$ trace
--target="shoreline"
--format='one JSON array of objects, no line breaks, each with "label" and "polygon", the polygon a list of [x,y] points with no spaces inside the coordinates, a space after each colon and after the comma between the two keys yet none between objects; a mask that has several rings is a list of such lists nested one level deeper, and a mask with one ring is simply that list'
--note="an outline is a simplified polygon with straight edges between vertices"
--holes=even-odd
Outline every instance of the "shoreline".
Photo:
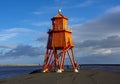
[{"label": "shoreline", "polygon": [[9,67],[13,66],[17,67],[18,66],[42,66],[39,64],[0,64],[0,67],[9,66],[7,67],[11,66]]},{"label": "shoreline", "polygon": [[[0,67],[5,66],[41,66],[43,65],[37,64],[0,64]],[[120,64],[79,64],[79,66],[120,66]],[[65,66],[67,66],[66,64]],[[71,66],[70,64],[69,66]]]}]

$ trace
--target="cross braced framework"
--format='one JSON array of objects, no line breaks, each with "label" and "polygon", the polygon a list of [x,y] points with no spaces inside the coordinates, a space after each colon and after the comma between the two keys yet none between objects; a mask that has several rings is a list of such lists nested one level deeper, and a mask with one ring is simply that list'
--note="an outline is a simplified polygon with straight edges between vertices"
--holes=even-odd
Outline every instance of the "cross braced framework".
[{"label": "cross braced framework", "polygon": [[52,70],[53,68],[56,72],[57,71],[59,70],[64,71],[64,63],[66,56],[68,56],[70,60],[70,62],[72,65],[75,71],[77,69],[78,65],[76,62],[74,55],[73,48],[68,48],[66,49],[60,50],[58,50],[54,49],[56,50],[51,49],[47,49],[45,58],[43,68],[43,72],[48,72]]}]

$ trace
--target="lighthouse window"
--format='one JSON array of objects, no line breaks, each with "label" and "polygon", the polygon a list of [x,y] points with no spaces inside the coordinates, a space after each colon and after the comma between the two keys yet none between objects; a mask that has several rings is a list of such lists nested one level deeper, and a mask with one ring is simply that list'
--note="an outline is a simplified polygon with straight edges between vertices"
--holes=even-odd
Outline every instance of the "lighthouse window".
[{"label": "lighthouse window", "polygon": [[65,25],[65,30],[67,27],[67,25]]},{"label": "lighthouse window", "polygon": [[58,25],[58,30],[60,30],[60,25]]},{"label": "lighthouse window", "polygon": [[55,24],[55,21],[52,22]]},{"label": "lighthouse window", "polygon": [[52,36],[49,37],[50,43],[52,40]]},{"label": "lighthouse window", "polygon": [[68,37],[66,37],[66,42],[68,42]]}]

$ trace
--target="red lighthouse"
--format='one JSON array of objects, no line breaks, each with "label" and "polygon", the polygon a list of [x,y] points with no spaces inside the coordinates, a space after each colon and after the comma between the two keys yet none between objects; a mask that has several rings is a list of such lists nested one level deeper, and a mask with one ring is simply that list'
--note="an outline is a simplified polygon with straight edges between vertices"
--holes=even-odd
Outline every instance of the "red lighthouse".
[{"label": "red lighthouse", "polygon": [[68,56],[73,67],[74,71],[74,72],[78,72],[77,68],[78,66],[78,65],[74,56],[74,45],[73,43],[71,33],[72,35],[72,30],[69,30],[68,27],[68,18],[61,14],[61,10],[59,10],[56,16],[55,16],[51,19],[52,21],[52,29],[48,29],[50,30],[46,33],[48,33],[48,37],[47,48],[45,57],[43,67],[43,72],[48,72],[52,70],[53,69],[57,70],[56,71],[56,72],[60,72],[64,71],[64,63],[66,56]]}]

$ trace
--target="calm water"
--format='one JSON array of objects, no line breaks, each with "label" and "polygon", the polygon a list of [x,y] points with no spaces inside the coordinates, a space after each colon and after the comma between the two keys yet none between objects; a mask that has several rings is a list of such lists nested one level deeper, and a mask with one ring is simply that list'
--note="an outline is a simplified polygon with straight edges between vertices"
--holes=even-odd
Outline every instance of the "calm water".
[{"label": "calm water", "polygon": [[0,79],[9,78],[17,76],[19,76],[23,75],[28,74],[33,71],[37,69],[41,69],[41,67],[35,66],[16,66],[18,67],[13,66],[15,67],[11,66],[13,67],[8,66],[10,67],[6,66],[4,67],[0,67]]},{"label": "calm water", "polygon": [[92,70],[102,70],[116,72],[120,72],[120,65],[105,65],[107,64],[103,65],[99,64],[101,65],[96,65],[92,64],[94,65],[84,65],[82,66],[81,64],[80,69],[82,69],[89,70],[87,69]]},{"label": "calm water", "polygon": [[[25,67],[27,66],[22,67],[18,66],[20,67],[0,67],[0,79],[2,79],[14,77],[23,75],[28,74],[33,71],[37,69],[41,69],[43,67],[37,66],[31,66],[27,67],[29,66]],[[78,69],[85,70],[89,70],[87,69],[92,70],[103,70],[116,72],[120,72],[120,65],[82,65],[78,67],[80,68]],[[72,69],[72,67],[70,66],[66,68]]]}]

